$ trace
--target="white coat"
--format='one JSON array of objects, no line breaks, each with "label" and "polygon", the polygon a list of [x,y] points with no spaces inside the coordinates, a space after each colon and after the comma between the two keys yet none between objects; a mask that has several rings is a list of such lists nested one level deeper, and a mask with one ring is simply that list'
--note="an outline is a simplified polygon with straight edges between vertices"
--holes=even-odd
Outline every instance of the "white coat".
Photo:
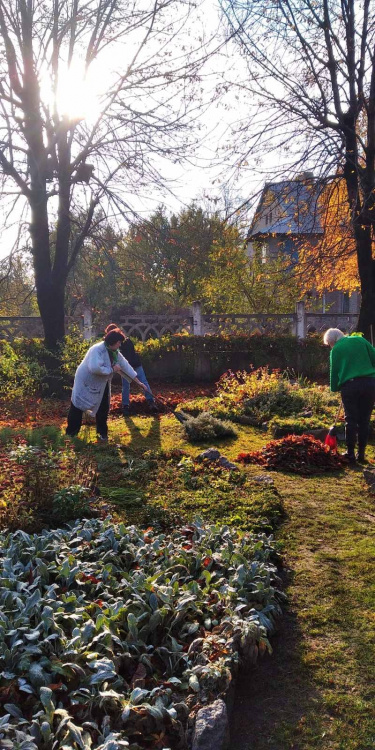
[{"label": "white coat", "polygon": [[[110,397],[110,388],[113,371],[109,354],[104,342],[100,342],[91,346],[83,360],[76,370],[71,399],[74,406],[83,411],[90,410],[94,416],[97,412],[101,403],[107,382],[109,386],[109,399]],[[129,380],[137,377],[137,373],[129,364],[120,352],[118,352],[118,362],[122,371],[121,376]]]}]

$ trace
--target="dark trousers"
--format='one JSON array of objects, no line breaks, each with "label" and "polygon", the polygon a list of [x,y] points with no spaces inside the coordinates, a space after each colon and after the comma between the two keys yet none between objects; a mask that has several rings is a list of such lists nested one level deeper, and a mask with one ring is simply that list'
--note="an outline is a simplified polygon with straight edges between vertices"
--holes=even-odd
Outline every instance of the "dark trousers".
[{"label": "dark trousers", "polygon": [[[107,382],[104,392],[103,397],[96,415],[96,423],[97,433],[103,437],[108,437],[108,429],[107,422],[110,404],[109,401],[109,387]],[[72,402],[68,413],[66,434],[72,437],[78,435],[80,429],[82,424],[83,410],[78,409]]]},{"label": "dark trousers", "polygon": [[353,454],[358,434],[358,449],[363,452],[367,444],[371,415],[375,402],[375,378],[367,377],[358,377],[344,383],[341,389],[341,394],[345,412],[346,428],[346,442],[349,453]]}]

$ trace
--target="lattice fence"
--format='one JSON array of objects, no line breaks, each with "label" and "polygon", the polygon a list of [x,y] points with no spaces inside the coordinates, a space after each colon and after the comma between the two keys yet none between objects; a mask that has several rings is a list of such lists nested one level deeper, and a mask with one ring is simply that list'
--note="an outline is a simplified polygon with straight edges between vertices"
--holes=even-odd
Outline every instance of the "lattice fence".
[{"label": "lattice fence", "polygon": [[18,337],[39,338],[44,336],[42,322],[40,317],[30,317],[26,316],[12,317],[8,317],[0,316],[0,339],[6,339],[11,340]]},{"label": "lattice fence", "polygon": [[[127,335],[145,341],[150,338],[159,338],[164,335],[180,333],[195,334],[195,335],[252,333],[267,334],[275,333],[292,335],[302,339],[310,332],[322,332],[331,327],[336,327],[347,333],[354,331],[359,317],[355,314],[306,313],[303,303],[298,303],[296,314],[203,314],[199,303],[195,303],[192,316],[188,311],[184,314],[165,315],[151,314],[135,314],[121,316],[115,320]],[[16,337],[43,338],[43,329],[41,318],[21,316],[17,317],[9,317],[1,316],[0,321],[0,337],[11,340]],[[88,316],[87,314],[74,320],[67,317],[66,323],[78,323],[84,337],[90,339],[100,336],[108,321],[95,320],[92,324],[91,311]]]},{"label": "lattice fence", "polygon": [[150,338],[159,338],[163,335],[181,333],[193,334],[193,322],[192,318],[189,314],[183,315],[144,315],[130,315],[121,317],[115,320],[120,327],[128,336],[137,338],[144,341]]},{"label": "lattice fence", "polygon": [[306,333],[319,332],[323,332],[330,328],[338,328],[345,333],[350,333],[354,331],[356,327],[358,319],[358,314],[347,314],[313,313],[305,313],[305,325]]},{"label": "lattice fence", "polygon": [[236,333],[241,332],[249,334],[254,333],[264,333],[262,334],[276,333],[296,335],[296,314],[218,314],[206,315],[202,315],[203,331],[204,334]]}]

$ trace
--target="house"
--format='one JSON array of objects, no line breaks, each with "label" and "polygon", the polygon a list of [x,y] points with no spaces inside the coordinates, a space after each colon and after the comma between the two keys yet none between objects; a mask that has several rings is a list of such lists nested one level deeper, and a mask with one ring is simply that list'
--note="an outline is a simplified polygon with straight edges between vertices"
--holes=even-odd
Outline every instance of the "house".
[{"label": "house", "polygon": [[[247,236],[247,254],[249,258],[254,257],[255,251],[259,253],[263,263],[277,257],[280,252],[290,257],[291,266],[297,262],[300,249],[307,238],[310,244],[318,246],[324,235],[318,204],[322,184],[309,172],[303,172],[294,179],[265,184]],[[320,299],[321,311],[336,313],[355,313],[359,312],[360,298],[358,293],[348,294],[339,290],[325,292]],[[313,290],[307,297],[317,297]]]}]

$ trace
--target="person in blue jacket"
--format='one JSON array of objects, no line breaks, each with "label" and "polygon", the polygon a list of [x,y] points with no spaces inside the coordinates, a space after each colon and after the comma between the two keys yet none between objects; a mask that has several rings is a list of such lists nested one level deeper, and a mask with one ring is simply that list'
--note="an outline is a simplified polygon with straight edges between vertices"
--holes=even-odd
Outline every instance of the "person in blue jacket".
[{"label": "person in blue jacket", "polygon": [[[136,351],[133,342],[122,331],[124,338],[120,346],[120,352],[135,371],[138,379],[142,384],[146,386],[145,396],[151,412],[155,412],[158,410],[145,373],[142,364],[140,356]],[[124,379],[122,380],[122,411],[124,416],[129,416],[130,412],[130,382]],[[105,330],[106,333],[114,329],[119,328],[112,322]]]}]

